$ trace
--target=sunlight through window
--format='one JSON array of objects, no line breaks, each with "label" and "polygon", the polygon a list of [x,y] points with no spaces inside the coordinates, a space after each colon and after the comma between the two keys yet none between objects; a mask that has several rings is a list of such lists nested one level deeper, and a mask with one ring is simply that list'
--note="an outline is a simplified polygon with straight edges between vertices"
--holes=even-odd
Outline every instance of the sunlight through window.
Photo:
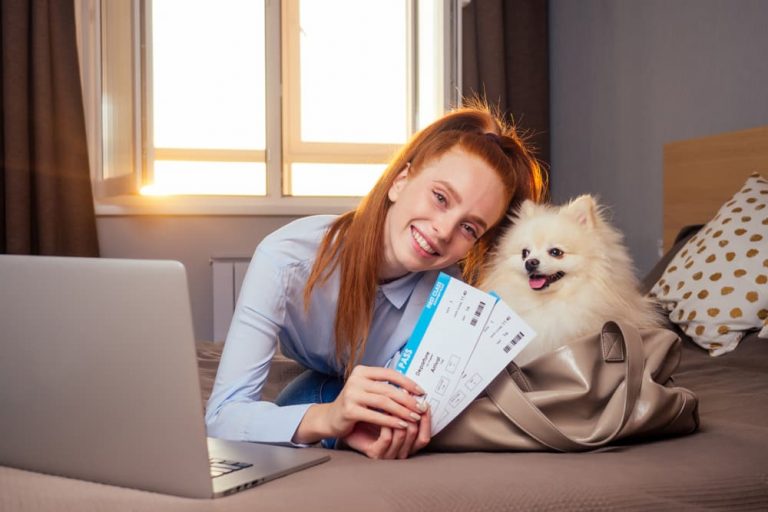
[{"label": "sunlight through window", "polygon": [[297,163],[292,165],[292,195],[303,196],[358,196],[370,190],[385,168],[387,164],[331,164]]},{"label": "sunlight through window", "polygon": [[141,195],[264,195],[266,191],[265,167],[264,163],[242,162],[221,162],[177,161],[157,160],[155,164],[155,174],[153,183],[142,188]]},{"label": "sunlight through window", "polygon": [[161,0],[152,2],[153,52],[152,56],[154,141],[155,147],[184,148],[265,149],[265,70],[264,9],[263,2],[248,0]]},{"label": "sunlight through window", "polygon": [[305,0],[300,3],[301,140],[317,142],[389,143],[403,143],[408,135],[407,72],[408,63],[406,5],[404,1],[356,0]]}]

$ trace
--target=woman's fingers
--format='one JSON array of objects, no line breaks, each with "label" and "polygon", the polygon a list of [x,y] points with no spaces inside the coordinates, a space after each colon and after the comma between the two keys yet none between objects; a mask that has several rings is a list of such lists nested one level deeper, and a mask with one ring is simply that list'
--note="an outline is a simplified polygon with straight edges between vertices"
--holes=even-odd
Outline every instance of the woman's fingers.
[{"label": "woman's fingers", "polygon": [[[395,402],[417,414],[423,412],[425,406],[413,396],[421,396],[425,391],[408,378],[391,369],[374,367],[356,366],[347,382],[357,382],[366,391],[384,397],[388,397]],[[397,414],[397,410],[385,409],[384,403],[379,403],[380,407],[388,412]],[[405,411],[400,410],[400,415],[406,414]],[[415,417],[411,416],[417,421]]]},{"label": "woman's fingers", "polygon": [[431,429],[431,409],[427,408],[421,419],[418,428],[418,432],[414,441],[410,449],[410,456],[427,446],[430,441],[432,436]]},{"label": "woman's fingers", "polygon": [[390,459],[405,459],[418,451],[429,443],[431,427],[429,414],[426,414],[424,418],[417,424],[409,424],[405,429],[390,429],[386,427],[382,427],[379,438],[376,443],[372,446],[370,456],[377,458]]},{"label": "woman's fingers", "polygon": [[[416,401],[411,397],[405,397],[405,392],[395,391],[393,397],[387,390],[374,388],[373,390],[365,390],[359,397],[359,403],[369,408],[395,416],[409,422],[418,422],[421,418],[421,408]],[[407,402],[407,406],[404,406],[396,400]],[[383,386],[391,386],[384,384]]]},{"label": "woman's fingers", "polygon": [[[370,445],[366,451],[366,455],[375,459],[397,459],[406,443],[407,432],[406,429],[390,429],[383,426],[380,430],[379,435],[375,442]],[[415,425],[412,427],[415,429]]]},{"label": "woman's fingers", "polygon": [[358,375],[371,380],[390,383],[403,388],[411,394],[419,396],[425,394],[424,390],[409,378],[390,368],[372,367],[357,365],[350,374],[350,380]]},{"label": "woman's fingers", "polygon": [[[405,443],[408,428],[405,429],[397,429],[392,432],[392,438],[390,443],[382,457],[386,459],[397,459],[401,449]],[[415,424],[413,427],[415,428]]]},{"label": "woman's fingers", "polygon": [[396,457],[400,459],[406,459],[413,451],[414,443],[417,439],[420,428],[420,424],[410,424],[404,430],[404,439],[399,448]]},{"label": "woman's fingers", "polygon": [[405,459],[425,447],[431,438],[431,416],[428,410],[418,425],[412,424],[405,428],[398,428],[382,427],[366,422],[358,422],[352,432],[346,437],[341,440],[351,448],[355,449],[374,459]]},{"label": "woman's fingers", "polygon": [[412,395],[404,388],[399,388],[385,382],[369,381],[365,388],[366,391],[379,395],[388,397],[401,406],[419,415],[426,409],[426,405],[421,401]]},{"label": "woman's fingers", "polygon": [[337,400],[339,404],[343,422],[347,423],[351,422],[364,421],[393,428],[404,428],[408,422],[415,423],[421,420],[420,414],[414,412],[400,405],[387,396],[369,392],[364,389],[350,384],[348,389],[344,390]]},{"label": "woman's fingers", "polygon": [[379,432],[379,435],[375,442],[368,447],[366,454],[369,458],[378,459],[382,459],[386,453],[392,442],[395,430],[386,427],[382,427]]},{"label": "woman's fingers", "polygon": [[397,416],[395,416],[366,407],[360,406],[352,417],[356,418],[355,421],[362,421],[383,427],[386,427],[394,429],[404,429],[410,424],[417,424],[415,419],[405,420]]}]

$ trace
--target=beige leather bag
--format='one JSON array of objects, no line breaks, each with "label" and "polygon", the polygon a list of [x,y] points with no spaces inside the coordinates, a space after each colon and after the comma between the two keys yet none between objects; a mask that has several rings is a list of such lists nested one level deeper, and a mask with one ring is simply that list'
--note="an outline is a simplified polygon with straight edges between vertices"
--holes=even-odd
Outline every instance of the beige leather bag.
[{"label": "beige leather bag", "polygon": [[688,434],[698,429],[698,400],[690,390],[672,386],[672,374],[678,366],[681,355],[681,341],[675,333],[666,329],[639,330],[619,322],[607,322],[599,334],[578,339],[519,368],[513,363],[488,386],[485,394],[471,403],[469,407],[431,441],[429,449],[436,451],[582,451],[598,448],[619,440]]}]

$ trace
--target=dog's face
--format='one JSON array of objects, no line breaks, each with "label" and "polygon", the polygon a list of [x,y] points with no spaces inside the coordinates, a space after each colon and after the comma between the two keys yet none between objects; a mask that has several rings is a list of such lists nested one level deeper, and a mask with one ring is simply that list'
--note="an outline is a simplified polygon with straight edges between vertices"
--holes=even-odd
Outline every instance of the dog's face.
[{"label": "dog's face", "polygon": [[517,273],[520,279],[525,279],[531,291],[542,294],[555,292],[579,285],[580,281],[594,274],[594,264],[601,259],[599,235],[596,231],[596,204],[591,196],[582,196],[574,201],[560,208],[535,204],[527,200],[519,209],[515,223],[500,244],[498,255],[503,261],[508,271]]}]

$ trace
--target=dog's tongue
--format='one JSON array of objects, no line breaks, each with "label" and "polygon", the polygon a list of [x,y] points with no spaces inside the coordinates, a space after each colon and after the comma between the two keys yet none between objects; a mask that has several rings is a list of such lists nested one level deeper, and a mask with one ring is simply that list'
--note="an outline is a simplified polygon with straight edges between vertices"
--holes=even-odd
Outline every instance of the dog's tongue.
[{"label": "dog's tongue", "polygon": [[529,277],[529,284],[531,288],[537,290],[543,288],[546,284],[547,280],[548,279],[544,276]]}]

